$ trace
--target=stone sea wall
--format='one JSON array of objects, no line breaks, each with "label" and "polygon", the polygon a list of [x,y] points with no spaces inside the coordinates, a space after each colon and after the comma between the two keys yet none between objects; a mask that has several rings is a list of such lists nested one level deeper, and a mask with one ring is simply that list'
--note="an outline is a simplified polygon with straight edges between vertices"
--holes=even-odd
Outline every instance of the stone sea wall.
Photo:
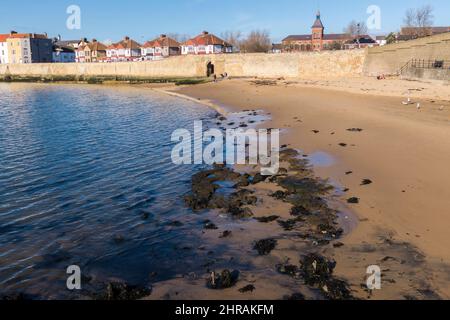
[{"label": "stone sea wall", "polygon": [[368,52],[364,67],[364,74],[371,76],[374,76],[382,74],[395,74],[412,59],[433,60],[450,60],[450,33],[446,33],[437,35],[410,41],[378,47],[368,49]]},{"label": "stone sea wall", "polygon": [[92,77],[114,77],[124,79],[166,78],[181,77],[206,77],[208,63],[213,63],[216,74],[227,73],[233,77],[281,77],[322,78],[348,76],[354,76],[362,73],[366,52],[362,49],[352,51],[341,51],[314,53],[276,54],[240,54],[193,56],[178,56],[159,61],[110,63],[90,63],[28,64],[0,65],[0,78],[8,77],[15,78],[19,77],[30,78],[38,77],[57,80],[63,80],[68,77],[72,79],[86,79]]}]

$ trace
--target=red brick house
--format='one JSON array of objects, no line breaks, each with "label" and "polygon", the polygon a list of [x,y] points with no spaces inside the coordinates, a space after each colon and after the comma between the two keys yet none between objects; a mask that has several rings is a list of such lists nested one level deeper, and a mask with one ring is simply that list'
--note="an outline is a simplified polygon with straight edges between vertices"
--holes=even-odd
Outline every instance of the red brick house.
[{"label": "red brick house", "polygon": [[106,52],[106,61],[111,62],[132,61],[136,61],[140,59],[141,55],[141,45],[128,37],[125,37],[122,41],[113,44],[107,47]]},{"label": "red brick house", "polygon": [[181,45],[180,43],[164,34],[162,34],[159,38],[146,42],[141,48],[141,53],[143,60],[155,60],[167,57],[181,54]]},{"label": "red brick house", "polygon": [[[337,49],[341,49],[345,48],[345,44],[354,41],[355,37],[348,34],[325,34],[325,28],[322,22],[320,12],[318,12],[314,23],[311,28],[311,34],[297,35],[291,35],[282,40],[282,46],[284,52],[313,51],[317,51]],[[370,36],[366,35],[360,35],[359,38],[370,39]]]},{"label": "red brick house", "polygon": [[206,31],[205,31],[196,37],[189,40],[181,44],[181,54],[185,55],[192,54],[198,55],[205,54],[212,54],[233,53],[233,46],[229,43],[212,34],[210,34]]}]

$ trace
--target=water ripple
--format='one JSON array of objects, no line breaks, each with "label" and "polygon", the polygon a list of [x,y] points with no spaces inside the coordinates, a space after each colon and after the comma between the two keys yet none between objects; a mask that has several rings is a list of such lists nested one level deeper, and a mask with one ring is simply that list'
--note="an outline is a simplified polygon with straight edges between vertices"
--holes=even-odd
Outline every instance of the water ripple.
[{"label": "water ripple", "polygon": [[[187,166],[174,166],[170,159],[171,146],[170,135],[177,128],[191,129],[194,120],[211,116],[215,113],[192,102],[166,96],[146,89],[118,87],[21,84],[0,84],[0,248],[0,293],[15,290],[27,291],[43,297],[65,297],[65,269],[69,263],[76,263],[95,274],[102,274],[106,278],[113,276],[136,282],[145,282],[160,260],[186,239],[186,232],[166,229],[164,224],[171,220],[189,216],[190,212],[184,208],[181,196],[189,190],[190,176],[198,168]],[[173,263],[173,272],[183,272],[184,265]],[[126,240],[123,244],[116,243],[114,239],[118,234]],[[174,262],[182,259],[173,251]],[[124,271],[132,266],[132,275]],[[148,220],[143,219],[143,213],[147,213]],[[167,266],[170,262],[166,261],[162,265]]]}]

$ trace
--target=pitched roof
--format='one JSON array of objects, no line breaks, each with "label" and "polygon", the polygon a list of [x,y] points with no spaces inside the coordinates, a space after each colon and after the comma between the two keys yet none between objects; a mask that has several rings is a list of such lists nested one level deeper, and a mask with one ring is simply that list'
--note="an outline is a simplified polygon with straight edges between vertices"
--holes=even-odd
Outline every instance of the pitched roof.
[{"label": "pitched roof", "polygon": [[143,46],[144,48],[159,47],[179,47],[180,45],[180,43],[173,39],[163,34],[158,38],[151,41],[147,41]]},{"label": "pitched roof", "polygon": [[128,37],[125,37],[124,40],[121,41],[117,43],[111,45],[106,48],[109,49],[131,49],[131,50],[135,49],[139,49],[141,46],[142,45],[133,40]]},{"label": "pitched roof", "polygon": [[280,43],[273,43],[272,46],[272,50],[279,50],[283,49],[283,45]]},{"label": "pitched roof", "polygon": [[9,38],[10,34],[0,34],[0,42],[7,42],[5,41]]},{"label": "pitched roof", "polygon": [[320,11],[318,11],[316,17],[316,19],[312,27],[313,28],[322,28],[322,29],[324,28],[323,24],[321,20],[321,16]]},{"label": "pitched roof", "polygon": [[182,45],[186,46],[187,45],[196,45],[194,46],[203,45],[220,45],[228,47],[231,47],[232,45],[216,36],[205,31],[204,32],[196,37],[189,40],[183,43]]},{"label": "pitched roof", "polygon": [[148,41],[144,43],[142,47],[145,48],[149,48],[154,47],[154,45],[155,41],[151,40],[153,41]]},{"label": "pitched roof", "polygon": [[311,34],[307,35],[306,34],[304,35],[290,35],[281,41],[305,41],[313,39]]},{"label": "pitched roof", "polygon": [[79,40],[58,40],[55,44],[59,46],[73,47],[74,45],[78,45],[82,42]]},{"label": "pitched roof", "polygon": [[53,44],[53,51],[56,52],[74,53],[75,51],[75,50],[72,46],[68,46],[55,44],[54,46]]},{"label": "pitched roof", "polygon": [[93,41],[87,44],[81,48],[81,47],[79,48],[84,50],[87,46],[91,51],[106,51],[107,47],[103,44],[102,43],[95,40],[93,40]]},{"label": "pitched roof", "polygon": [[353,39],[353,36],[343,33],[345,34],[324,34],[323,40],[344,40]]},{"label": "pitched roof", "polygon": [[44,39],[49,39],[46,37],[48,36],[44,34],[26,33],[11,33],[8,38],[21,39],[29,38]]},{"label": "pitched roof", "polygon": [[367,44],[376,43],[375,39],[374,41],[370,36],[365,35],[358,38],[357,37],[347,41],[346,43],[351,44],[355,44],[359,42],[361,44]]}]

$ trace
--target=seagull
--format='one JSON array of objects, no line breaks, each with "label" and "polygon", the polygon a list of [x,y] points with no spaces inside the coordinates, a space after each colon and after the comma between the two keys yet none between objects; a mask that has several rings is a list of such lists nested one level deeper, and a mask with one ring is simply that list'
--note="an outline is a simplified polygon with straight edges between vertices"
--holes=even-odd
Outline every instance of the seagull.
[{"label": "seagull", "polygon": [[421,108],[421,104],[419,103],[417,103],[417,109],[420,110]]},{"label": "seagull", "polygon": [[402,104],[405,105],[409,105],[413,103],[414,102],[412,102],[410,97],[408,97],[407,101],[403,101]]}]

